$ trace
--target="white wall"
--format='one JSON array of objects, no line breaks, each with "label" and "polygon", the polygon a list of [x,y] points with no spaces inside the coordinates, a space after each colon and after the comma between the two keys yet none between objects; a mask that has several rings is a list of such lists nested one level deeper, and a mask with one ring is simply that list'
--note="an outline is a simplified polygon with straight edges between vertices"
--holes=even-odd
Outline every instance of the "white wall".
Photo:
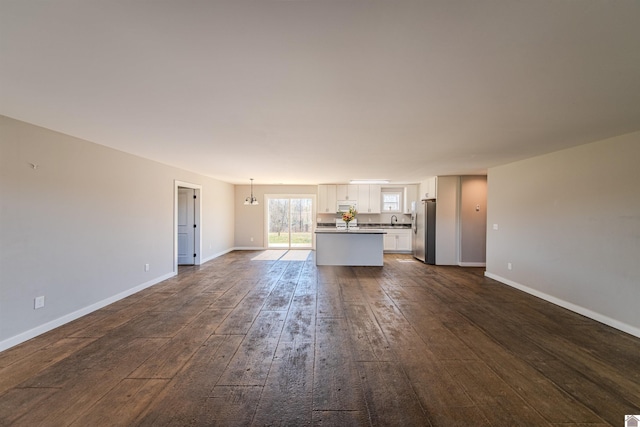
[{"label": "white wall", "polygon": [[266,248],[265,235],[265,194],[278,194],[289,195],[302,194],[317,195],[317,186],[313,185],[257,185],[253,184],[253,194],[259,200],[259,205],[244,205],[245,198],[251,194],[250,185],[237,185],[235,188],[235,247],[239,249],[261,249]]},{"label": "white wall", "polygon": [[[233,249],[234,186],[5,117],[0,116],[0,276],[0,351],[161,280],[174,275],[174,180],[202,185],[202,261]],[[34,311],[34,297],[45,295],[45,307]],[[151,271],[143,271],[148,262]]]},{"label": "white wall", "polygon": [[[640,183],[640,132],[613,138],[490,169],[488,179],[487,275],[634,335],[640,336]],[[507,269],[507,263],[512,263],[512,270]],[[498,224],[498,230],[493,230],[493,224]]]},{"label": "white wall", "polygon": [[464,266],[485,266],[486,258],[486,226],[487,180],[487,176],[460,176],[460,203],[459,207],[460,227],[460,258],[459,265]]},{"label": "white wall", "polygon": [[460,182],[460,177],[456,176],[439,176],[437,180],[436,228],[436,265],[457,265],[459,260],[459,220],[458,209]]}]

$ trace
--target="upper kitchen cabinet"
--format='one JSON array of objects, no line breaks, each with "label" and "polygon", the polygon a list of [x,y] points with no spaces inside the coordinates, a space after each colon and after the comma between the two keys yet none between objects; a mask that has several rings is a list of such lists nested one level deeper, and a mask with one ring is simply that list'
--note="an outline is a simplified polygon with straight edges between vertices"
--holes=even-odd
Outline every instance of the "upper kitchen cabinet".
[{"label": "upper kitchen cabinet", "polygon": [[358,205],[357,209],[359,213],[368,213],[377,214],[381,212],[380,204],[381,186],[372,184],[368,185],[358,185],[358,194],[357,199]]},{"label": "upper kitchen cabinet", "polygon": [[358,201],[358,185],[348,184],[338,184],[336,186],[337,194],[336,199],[342,201]]},{"label": "upper kitchen cabinet", "polygon": [[422,187],[422,193],[420,199],[433,199],[437,198],[437,183],[438,177],[435,176],[430,178],[423,182]]},{"label": "upper kitchen cabinet", "polygon": [[410,214],[412,209],[412,202],[419,200],[418,195],[418,185],[411,184],[405,186],[404,199],[404,214]]},{"label": "upper kitchen cabinet", "polygon": [[337,186],[334,184],[330,184],[328,185],[318,185],[318,206],[317,213],[336,213],[337,207]]}]

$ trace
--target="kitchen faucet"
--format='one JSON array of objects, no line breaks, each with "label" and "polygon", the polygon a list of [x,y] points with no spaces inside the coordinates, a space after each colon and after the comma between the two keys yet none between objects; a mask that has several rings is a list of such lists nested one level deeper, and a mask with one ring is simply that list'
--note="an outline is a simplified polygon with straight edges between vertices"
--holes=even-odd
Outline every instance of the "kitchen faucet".
[{"label": "kitchen faucet", "polygon": [[396,215],[392,215],[391,218],[390,223],[391,221],[391,225],[393,225],[394,221],[394,217],[395,219],[396,224],[398,220]]}]

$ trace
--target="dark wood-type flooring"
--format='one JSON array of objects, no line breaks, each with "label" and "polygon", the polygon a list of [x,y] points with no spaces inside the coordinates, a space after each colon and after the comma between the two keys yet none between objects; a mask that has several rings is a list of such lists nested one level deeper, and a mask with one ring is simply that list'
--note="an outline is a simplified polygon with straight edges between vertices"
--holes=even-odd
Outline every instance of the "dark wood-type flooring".
[{"label": "dark wood-type flooring", "polygon": [[625,414],[640,414],[640,340],[484,277],[483,269],[427,266],[406,255],[385,255],[385,267],[315,267],[312,253],[307,261],[252,260],[259,252],[233,252],[198,267],[181,268],[179,275],[0,354],[0,425],[48,426],[277,425],[481,426],[604,425],[623,426]]}]

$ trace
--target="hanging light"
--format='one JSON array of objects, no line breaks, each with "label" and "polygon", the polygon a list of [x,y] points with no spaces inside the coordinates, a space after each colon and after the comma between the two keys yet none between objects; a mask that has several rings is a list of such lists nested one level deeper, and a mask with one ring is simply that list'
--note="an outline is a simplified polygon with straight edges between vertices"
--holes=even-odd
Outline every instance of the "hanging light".
[{"label": "hanging light", "polygon": [[254,197],[253,192],[253,178],[250,179],[251,183],[251,195],[245,198],[244,205],[258,205],[259,203],[257,199],[257,198]]}]

